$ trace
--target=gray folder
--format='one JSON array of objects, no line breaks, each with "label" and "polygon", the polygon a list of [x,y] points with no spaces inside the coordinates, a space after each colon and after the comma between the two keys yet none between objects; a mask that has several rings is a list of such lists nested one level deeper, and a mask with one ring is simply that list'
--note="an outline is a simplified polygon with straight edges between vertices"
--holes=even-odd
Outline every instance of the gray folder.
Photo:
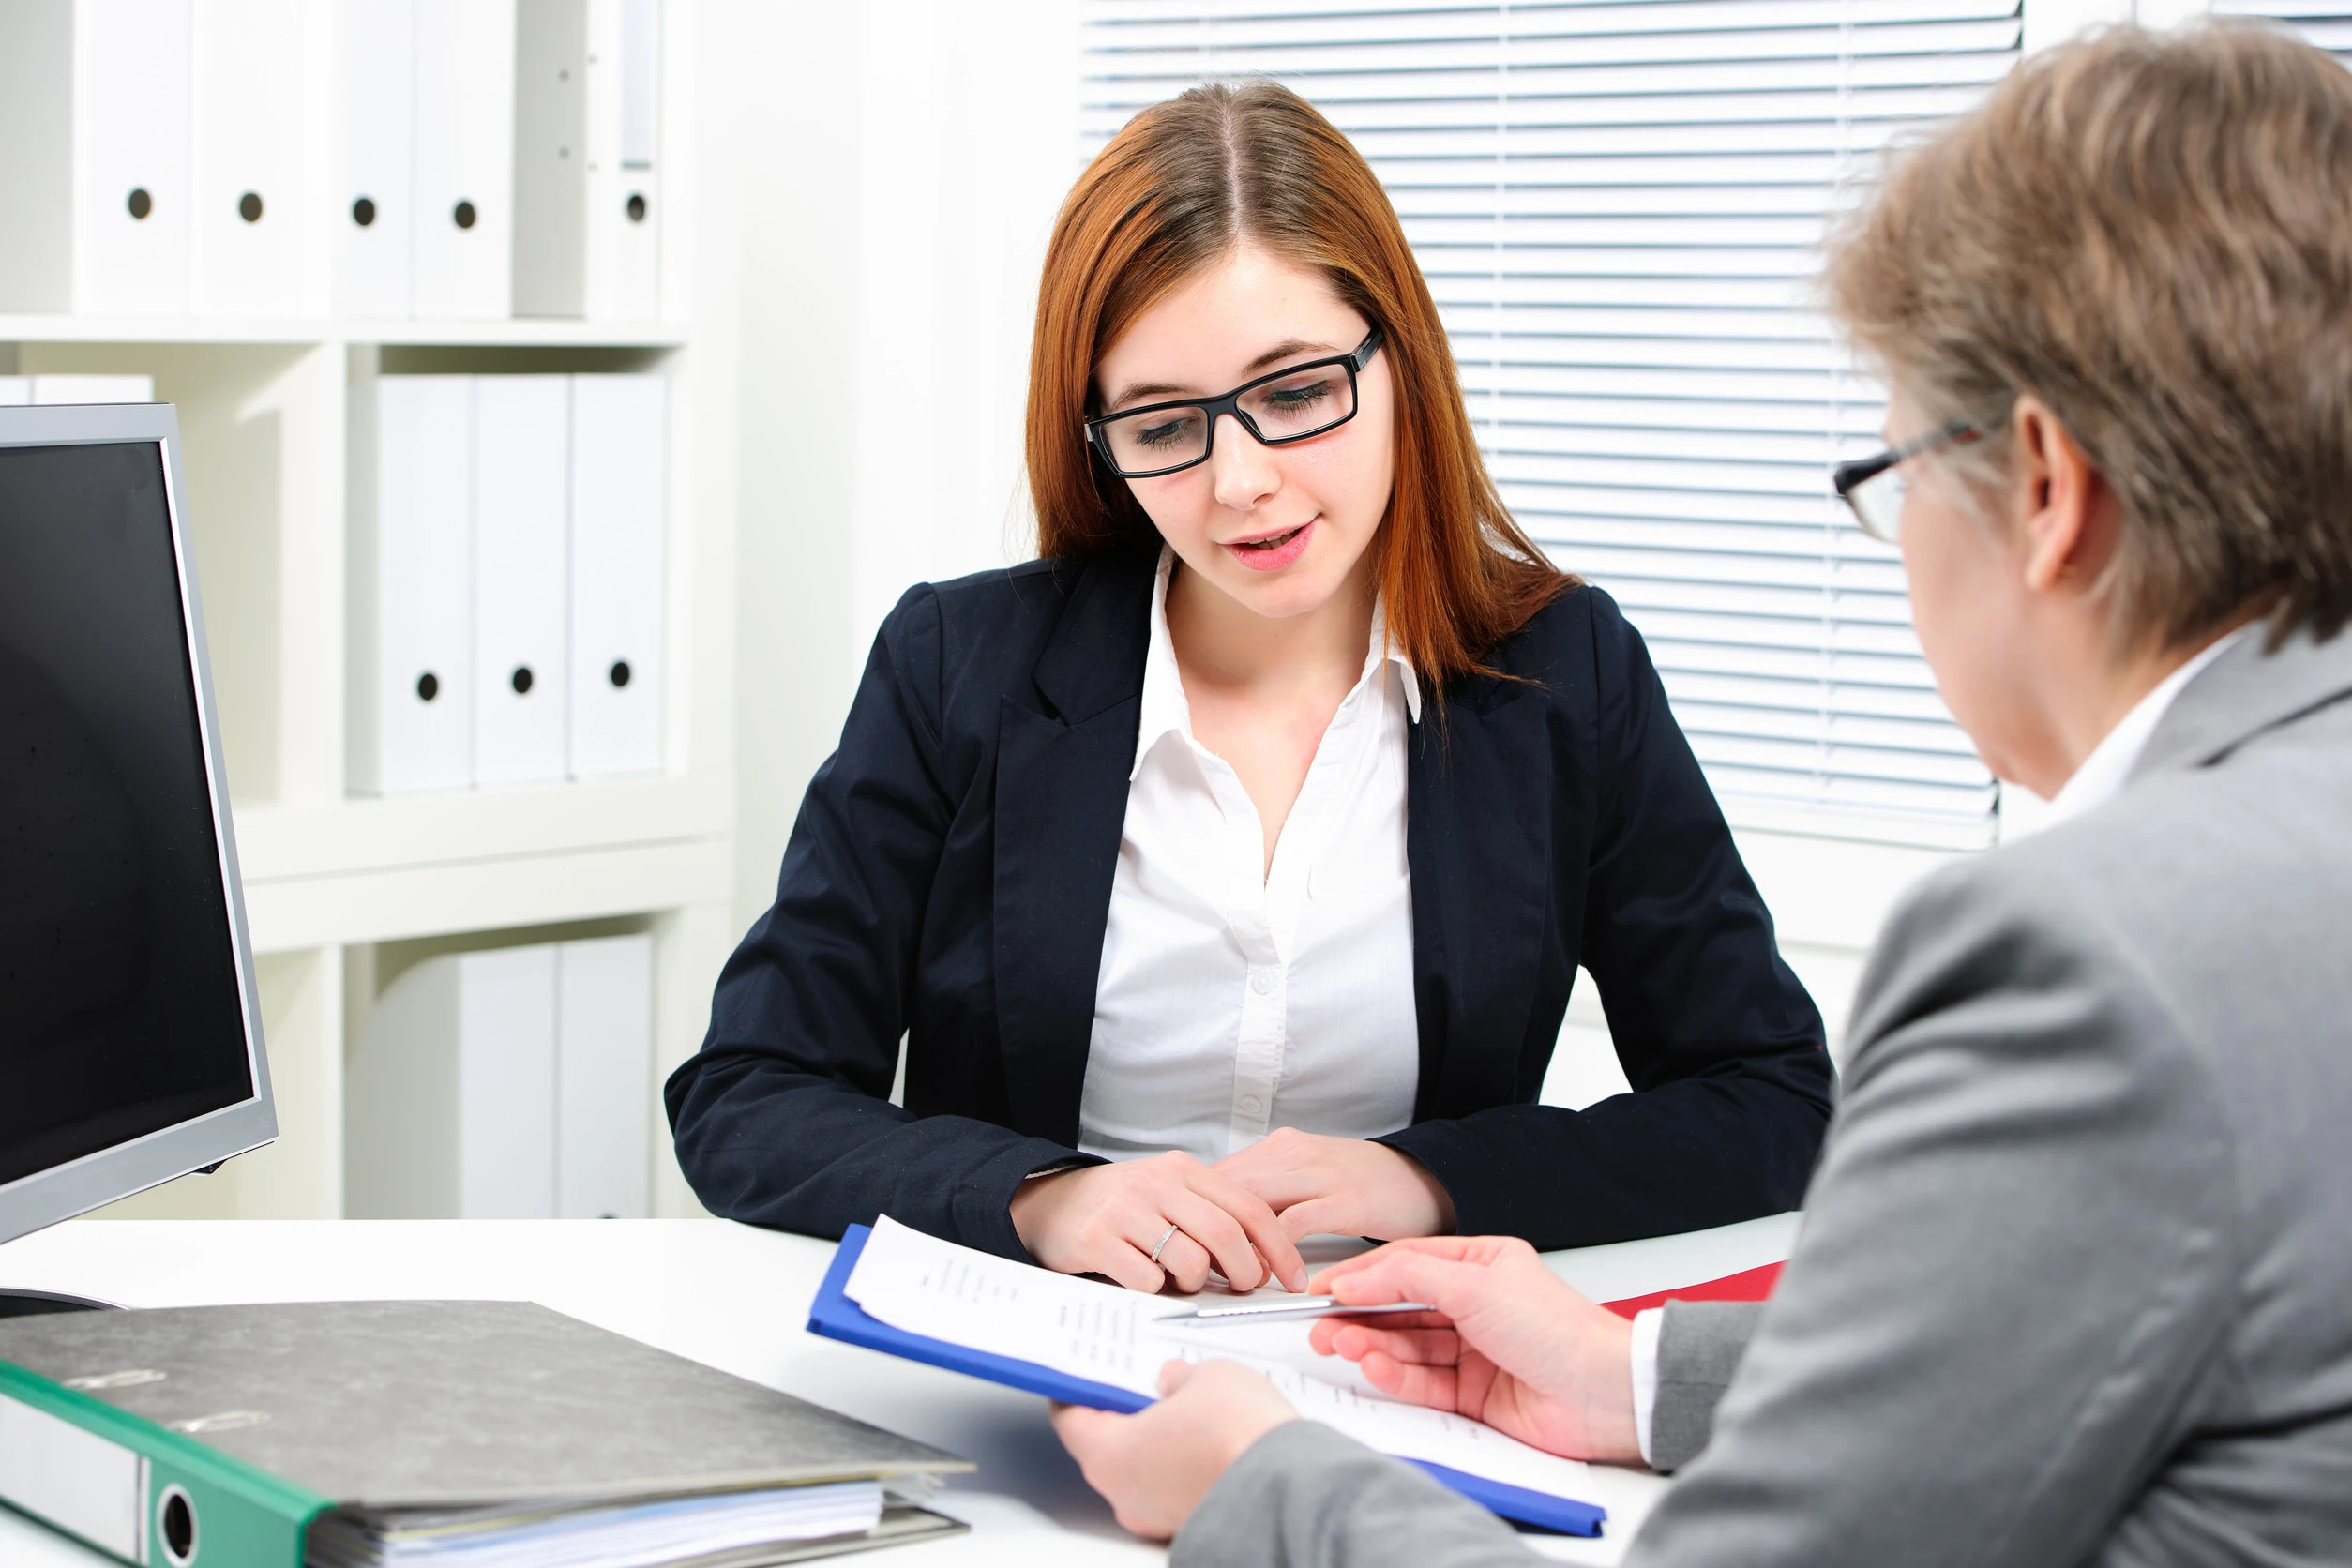
[{"label": "gray folder", "polygon": [[[68,1313],[0,1321],[0,1358],[205,1442],[222,1453],[339,1501],[342,1511],[366,1518],[421,1509],[477,1509],[521,1502],[587,1505],[811,1483],[876,1479],[918,1496],[937,1475],[975,1468],[947,1453],[531,1304],[494,1302],[350,1302]],[[941,1516],[903,1506],[892,1508],[872,1545],[963,1528]],[[836,1538],[833,1550],[864,1543]]]}]

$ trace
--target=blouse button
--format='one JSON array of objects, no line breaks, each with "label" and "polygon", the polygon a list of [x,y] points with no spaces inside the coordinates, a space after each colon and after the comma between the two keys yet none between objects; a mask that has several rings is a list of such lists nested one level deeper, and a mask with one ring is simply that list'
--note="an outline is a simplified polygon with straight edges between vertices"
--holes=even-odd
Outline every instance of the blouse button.
[{"label": "blouse button", "polygon": [[1244,1095],[1237,1103],[1238,1108],[1245,1115],[1256,1116],[1262,1108],[1262,1102],[1256,1096]]},{"label": "blouse button", "polygon": [[1271,992],[1274,983],[1272,975],[1266,971],[1259,970],[1252,974],[1250,984],[1253,990],[1261,997]]}]

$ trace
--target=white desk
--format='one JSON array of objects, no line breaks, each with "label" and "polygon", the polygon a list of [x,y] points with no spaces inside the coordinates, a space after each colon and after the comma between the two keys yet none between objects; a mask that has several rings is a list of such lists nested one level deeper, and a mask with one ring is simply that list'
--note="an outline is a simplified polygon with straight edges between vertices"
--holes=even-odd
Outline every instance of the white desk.
[{"label": "white desk", "polygon": [[[1122,1532],[1052,1436],[1042,1398],[807,1334],[802,1325],[833,1244],[713,1220],[491,1222],[71,1222],[0,1246],[0,1285],[69,1292],[137,1307],[271,1301],[453,1298],[528,1300],[975,1459],[977,1473],[953,1478],[938,1505],[973,1527],[972,1535],[843,1560],[907,1568],[973,1564],[1158,1563],[1165,1553]],[[1686,1285],[1785,1259],[1795,1240],[1795,1214],[1703,1232],[1550,1255],[1555,1272],[1597,1300],[1621,1299]],[[1610,1521],[1600,1542],[1529,1535],[1537,1551],[1569,1561],[1613,1563],[1664,1485],[1647,1472],[1595,1467]],[[0,1510],[0,1560],[14,1568],[86,1568],[108,1560]]]}]

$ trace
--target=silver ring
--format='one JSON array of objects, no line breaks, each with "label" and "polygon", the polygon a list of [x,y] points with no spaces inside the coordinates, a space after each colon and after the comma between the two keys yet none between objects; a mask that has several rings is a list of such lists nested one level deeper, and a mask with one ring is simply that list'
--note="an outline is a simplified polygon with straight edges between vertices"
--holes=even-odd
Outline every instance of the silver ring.
[{"label": "silver ring", "polygon": [[1180,1228],[1178,1224],[1170,1224],[1168,1229],[1150,1255],[1150,1262],[1157,1266],[1161,1255],[1165,1248],[1177,1233]]}]

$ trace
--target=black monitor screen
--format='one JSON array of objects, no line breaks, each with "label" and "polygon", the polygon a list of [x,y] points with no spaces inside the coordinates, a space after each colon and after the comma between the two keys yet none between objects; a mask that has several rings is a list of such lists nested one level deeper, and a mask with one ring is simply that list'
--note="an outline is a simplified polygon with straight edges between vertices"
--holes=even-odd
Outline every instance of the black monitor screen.
[{"label": "black monitor screen", "polygon": [[254,1096],[159,445],[133,443],[0,448],[0,1184]]}]

